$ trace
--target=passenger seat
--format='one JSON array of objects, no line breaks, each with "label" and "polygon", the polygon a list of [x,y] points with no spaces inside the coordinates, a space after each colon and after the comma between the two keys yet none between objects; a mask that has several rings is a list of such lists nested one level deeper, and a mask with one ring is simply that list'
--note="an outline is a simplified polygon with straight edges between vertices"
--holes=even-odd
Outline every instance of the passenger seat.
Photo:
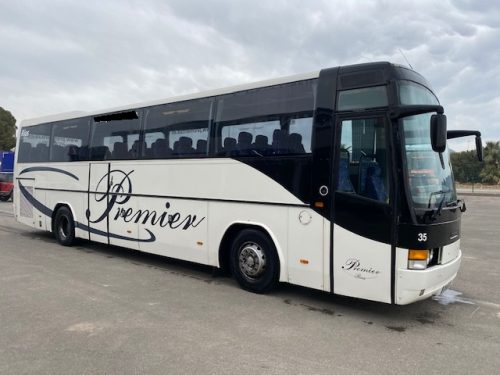
[{"label": "passenger seat", "polygon": [[381,176],[382,172],[381,167],[377,164],[369,167],[367,171],[366,189],[365,196],[369,198],[377,200],[382,202],[386,202],[388,197],[384,182]]}]

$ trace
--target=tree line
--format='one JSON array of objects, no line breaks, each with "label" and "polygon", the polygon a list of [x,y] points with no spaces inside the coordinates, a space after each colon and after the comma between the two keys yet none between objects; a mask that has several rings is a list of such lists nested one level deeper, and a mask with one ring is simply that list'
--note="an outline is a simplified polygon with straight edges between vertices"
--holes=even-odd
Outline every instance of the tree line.
[{"label": "tree line", "polygon": [[500,141],[495,142],[487,142],[486,146],[484,149],[484,162],[478,162],[476,151],[467,151],[451,153],[450,157],[453,169],[454,177],[457,182],[466,183],[500,184]]},{"label": "tree line", "polygon": [[16,120],[12,114],[8,111],[0,107],[0,151],[7,151],[12,149],[15,145],[16,141],[15,137],[16,127]]}]

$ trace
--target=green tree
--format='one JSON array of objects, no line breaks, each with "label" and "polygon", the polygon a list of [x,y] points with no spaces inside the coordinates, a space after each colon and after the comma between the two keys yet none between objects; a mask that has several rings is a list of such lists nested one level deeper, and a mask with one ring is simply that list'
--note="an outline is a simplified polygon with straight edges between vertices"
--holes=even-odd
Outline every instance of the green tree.
[{"label": "green tree", "polygon": [[482,181],[480,174],[483,167],[483,163],[479,162],[477,158],[477,154],[475,150],[473,151],[469,151],[457,152],[450,154],[455,180],[462,183],[478,183]]},{"label": "green tree", "polygon": [[15,139],[16,125],[15,127],[16,120],[12,114],[8,111],[0,107],[0,150],[8,150],[12,149],[15,145]]},{"label": "green tree", "polygon": [[488,183],[500,184],[500,141],[495,142],[488,142],[484,150],[484,165],[482,170],[480,174],[483,182]]}]

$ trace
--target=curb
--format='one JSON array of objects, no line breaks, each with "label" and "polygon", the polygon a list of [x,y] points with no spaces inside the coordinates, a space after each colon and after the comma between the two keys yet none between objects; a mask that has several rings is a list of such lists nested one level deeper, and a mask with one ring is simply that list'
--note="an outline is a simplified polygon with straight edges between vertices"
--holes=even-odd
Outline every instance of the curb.
[{"label": "curb", "polygon": [[468,196],[475,196],[494,197],[499,197],[500,199],[500,193],[479,192],[463,192],[457,191],[457,195]]}]

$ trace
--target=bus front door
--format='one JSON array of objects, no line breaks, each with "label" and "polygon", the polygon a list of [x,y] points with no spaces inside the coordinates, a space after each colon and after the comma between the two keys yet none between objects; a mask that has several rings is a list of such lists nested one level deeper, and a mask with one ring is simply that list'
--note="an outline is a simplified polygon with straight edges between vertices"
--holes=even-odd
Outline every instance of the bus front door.
[{"label": "bus front door", "polygon": [[361,114],[355,117],[339,117],[337,121],[337,156],[335,164],[337,182],[334,194],[333,261],[333,293],[391,303],[391,281],[392,253],[391,238],[393,217],[390,202],[390,163],[388,123],[383,115],[366,116]]}]

